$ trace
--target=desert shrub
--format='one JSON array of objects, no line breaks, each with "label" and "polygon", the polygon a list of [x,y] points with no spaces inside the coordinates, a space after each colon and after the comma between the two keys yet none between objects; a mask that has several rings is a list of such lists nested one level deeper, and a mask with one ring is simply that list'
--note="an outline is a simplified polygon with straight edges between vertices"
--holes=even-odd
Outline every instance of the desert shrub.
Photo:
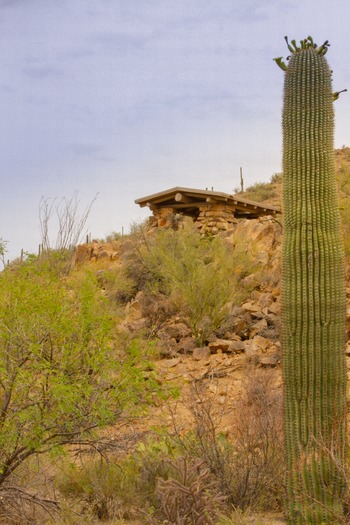
[{"label": "desert shrub", "polygon": [[126,265],[122,264],[111,269],[110,267],[102,269],[97,272],[97,278],[101,287],[102,287],[110,301],[117,304],[124,305],[133,298],[137,290],[137,286],[134,280],[129,276]]},{"label": "desert shrub", "polygon": [[122,242],[121,257],[121,267],[118,273],[121,278],[128,282],[129,292],[124,298],[124,303],[125,303],[132,299],[139,291],[143,291],[147,289],[153,281],[158,279],[157,278],[152,270],[145,263],[142,254],[142,248],[144,245],[148,246],[149,240],[149,236],[146,235],[146,226],[142,224],[137,227],[135,224],[132,229],[132,233]]},{"label": "desert shrub", "polygon": [[168,479],[170,467],[169,461],[176,456],[177,452],[172,442],[159,436],[158,440],[149,438],[146,442],[140,442],[131,453],[123,456],[111,455],[98,456],[93,458],[82,457],[79,463],[69,463],[63,468],[56,481],[56,485],[60,494],[80,508],[79,512],[84,512],[86,516],[96,517],[100,520],[129,519],[142,516],[151,516],[159,505],[156,493],[157,479]]},{"label": "desert shrub", "polygon": [[178,311],[178,309],[172,299],[172,298],[162,293],[154,291],[156,292],[142,293],[139,298],[142,316],[147,319],[147,323],[148,333],[150,337],[156,337],[159,330],[168,319]]},{"label": "desert shrub", "polygon": [[124,234],[119,232],[113,231],[111,233],[106,236],[106,242],[110,242],[119,241],[122,239],[123,235]]},{"label": "desert shrub", "polygon": [[226,315],[225,306],[229,301],[241,301],[249,291],[242,279],[252,271],[254,264],[247,247],[243,242],[241,246],[232,247],[220,237],[202,238],[191,221],[184,221],[180,229],[160,229],[149,234],[142,225],[123,242],[122,254],[120,267],[103,273],[101,277],[108,296],[122,303],[129,302],[138,292],[143,291],[141,297],[143,314],[148,320],[150,334],[155,336],[162,323],[179,311],[185,317],[199,344],[203,344],[211,333],[218,327]]},{"label": "desert shrub", "polygon": [[183,228],[177,231],[169,229],[160,230],[152,236],[139,249],[139,262],[145,269],[142,274],[148,274],[147,290],[152,293],[157,292],[169,296],[178,309],[186,316],[189,325],[199,344],[203,344],[211,333],[218,327],[226,315],[225,306],[229,301],[235,300],[239,302],[247,291],[242,284],[242,278],[248,273],[252,263],[243,248],[231,248],[222,238],[202,238],[198,232],[192,224],[186,223]]},{"label": "desert shrub", "polygon": [[274,186],[272,182],[262,183],[264,182],[258,182],[248,187],[247,187],[242,196],[247,199],[256,201],[257,202],[261,202],[270,199],[274,198],[276,195]]},{"label": "desert shrub", "polygon": [[169,477],[169,473],[172,460],[179,456],[181,452],[181,448],[175,444],[172,440],[165,436],[160,435],[157,437],[149,437],[147,441],[139,443],[133,455],[133,460],[138,466],[138,475],[137,486],[139,493],[143,494],[143,497],[151,511],[159,506],[159,503],[156,494],[156,487],[159,478],[166,479]]},{"label": "desert shrub", "polygon": [[[253,373],[249,371],[242,395],[234,414],[228,412],[226,407],[206,395],[207,387],[195,382],[186,405],[190,411],[193,429],[184,434],[182,430],[173,434],[159,434],[137,444],[132,451],[123,457],[112,455],[107,462],[104,458],[86,460],[66,469],[57,481],[59,490],[66,498],[80,503],[80,508],[100,519],[131,519],[138,515],[154,525],[168,520],[172,524],[192,524],[229,523],[228,519],[222,517],[233,509],[245,511],[250,508],[258,510],[272,510],[279,506],[283,489],[283,452],[279,396],[272,387],[270,373],[263,371]],[[221,431],[225,417],[225,434]]]},{"label": "desert shrub", "polygon": [[[72,267],[76,247],[81,239],[84,228],[93,204],[96,199],[96,196],[83,211],[79,210],[78,192],[76,190],[70,198],[63,197],[60,201],[50,199],[42,198],[39,207],[39,214],[41,234],[41,255],[50,265],[51,269],[60,274],[68,274]],[[55,241],[51,240],[54,234],[56,237]]]},{"label": "desert shrub", "polygon": [[3,498],[0,503],[0,525],[37,525],[40,523],[47,523],[48,515],[54,516],[54,515],[58,516],[58,507],[57,502],[38,496],[34,494],[30,495],[27,493],[16,487],[10,487],[5,491],[3,493]]},{"label": "desert shrub", "polygon": [[281,173],[276,173],[272,175],[271,180],[270,178],[271,183],[276,184],[276,183],[280,184],[282,181],[283,174]]},{"label": "desert shrub", "polygon": [[82,461],[80,465],[74,464],[67,465],[57,478],[56,484],[60,494],[70,501],[75,503],[76,508],[87,517],[91,516],[101,521],[135,517],[134,508],[144,503],[138,491],[137,482],[138,470],[135,462],[125,460],[123,461],[100,456],[99,458]]},{"label": "desert shrub", "polygon": [[[272,375],[265,371],[258,372],[250,370],[246,379],[241,397],[229,419],[224,407],[205,395],[205,388],[195,383],[187,406],[191,412],[194,430],[184,438],[180,438],[184,447],[191,456],[202,459],[219,482],[221,488],[230,504],[243,510],[250,508],[265,509],[272,509],[280,507],[283,489],[283,437],[280,393],[272,390]],[[230,423],[229,435],[223,434],[220,430],[224,416]]]},{"label": "desert shrub", "polygon": [[45,454],[62,455],[66,446],[79,443],[81,447],[97,446],[101,439],[98,429],[110,424],[118,424],[138,415],[152,403],[157,403],[160,396],[172,395],[171,389],[164,389],[152,368],[151,358],[153,347],[150,342],[127,341],[119,340],[114,330],[111,306],[102,293],[95,274],[88,270],[77,271],[61,279],[55,269],[43,259],[32,259],[14,267],[6,268],[0,275],[0,397],[2,401],[0,424],[0,517],[2,508],[6,508],[10,524],[9,508],[15,509],[15,500],[23,515],[24,509],[42,504],[38,495],[33,496],[25,485],[14,488],[15,476],[19,468],[31,459]]},{"label": "desert shrub", "polygon": [[[154,515],[162,523],[164,523],[164,519],[175,525],[215,525],[220,516],[220,512],[223,508],[225,498],[220,492],[217,482],[203,461],[193,460],[186,456],[181,456],[175,461],[169,461],[168,479],[159,477],[156,488],[156,494],[159,500],[159,508]],[[160,523],[153,519],[152,523]]]},{"label": "desert shrub", "polygon": [[280,507],[283,495],[284,477],[284,451],[281,392],[273,389],[273,374],[269,371],[254,371],[250,370],[246,379],[242,396],[233,415],[232,439],[234,451],[233,464],[236,475],[235,481],[232,486],[232,500],[238,503],[237,506],[243,509],[256,507],[262,509]]},{"label": "desert shrub", "polygon": [[0,392],[3,403],[0,430],[1,453],[0,458],[1,469],[0,486],[31,455],[44,452],[85,437],[93,428],[117,420],[119,409],[118,389],[109,389],[107,385],[112,384],[115,368],[110,358],[111,351],[112,325],[108,306],[101,296],[93,274],[84,274],[69,281],[60,279],[52,269],[40,261],[28,262],[16,268],[9,268],[0,274]]},{"label": "desert shrub", "polygon": [[146,415],[151,406],[159,404],[160,400],[165,400],[178,397],[178,388],[170,383],[165,385],[159,380],[154,365],[154,359],[158,352],[157,346],[153,340],[134,339],[125,343],[125,348],[121,347],[115,352],[114,357],[116,361],[116,375],[114,384],[118,386],[120,402],[124,412],[129,417],[142,417]]}]

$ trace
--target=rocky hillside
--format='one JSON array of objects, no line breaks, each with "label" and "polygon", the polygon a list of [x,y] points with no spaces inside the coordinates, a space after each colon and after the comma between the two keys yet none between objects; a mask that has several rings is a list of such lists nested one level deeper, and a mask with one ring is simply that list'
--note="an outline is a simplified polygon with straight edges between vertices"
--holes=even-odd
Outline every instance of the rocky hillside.
[{"label": "rocky hillside", "polygon": [[[255,263],[251,272],[243,276],[242,281],[248,292],[241,302],[231,301],[225,305],[225,313],[220,324],[211,331],[205,340],[198,342],[185,311],[173,310],[166,302],[163,294],[154,294],[145,289],[138,290],[125,305],[118,329],[129,338],[152,337],[158,351],[154,366],[159,384],[176,384],[186,392],[193,380],[207,383],[207,393],[228,409],[234,405],[241,394],[244,378],[254,370],[273,370],[274,388],[281,388],[280,298],[280,261],[282,228],[280,223],[269,217],[258,220],[242,220],[221,236],[224,242],[234,249],[243,244]],[[130,256],[130,241],[119,240],[105,244],[96,242],[79,247],[77,254],[77,264],[85,263],[97,267],[101,281],[106,287],[106,294],[113,295],[117,290],[112,290],[105,276],[121,268]],[[151,424],[165,412],[161,409],[151,413],[147,424]],[[350,335],[350,302],[349,298],[348,329]],[[350,357],[350,343],[346,351]],[[347,293],[350,299],[350,286]]]},{"label": "rocky hillside", "polygon": [[[138,479],[133,481],[137,490],[131,503],[122,498],[124,523],[141,524],[140,513],[135,511],[142,475],[147,477],[147,488],[164,467],[163,458],[168,465],[176,466],[177,490],[181,473],[181,462],[174,464],[174,450],[179,445],[181,449],[180,461],[199,460],[194,466],[207,465],[220,487],[218,494],[224,489],[227,508],[252,509],[260,514],[258,518],[241,514],[220,523],[265,524],[270,523],[283,524],[281,509],[283,478],[283,435],[281,429],[281,411],[280,276],[282,224],[271,216],[255,220],[241,220],[211,241],[200,239],[199,232],[184,222],[177,231],[162,229],[149,231],[145,225],[135,229],[130,236],[111,239],[107,242],[94,241],[78,247],[75,260],[76,268],[88,268],[97,276],[103,295],[116,306],[115,325],[118,338],[126,346],[133,340],[152,349],[141,368],[142,380],[159,386],[161,391],[175,389],[178,395],[155,397],[144,414],[127,425],[110,427],[104,430],[104,437],[128,454],[123,468],[127,468],[132,457],[138,458]],[[275,176],[271,183],[250,188],[245,197],[274,204],[280,204],[281,176]],[[350,175],[350,148],[336,152],[341,201],[346,200]],[[350,282],[348,288],[348,369],[350,373]],[[155,488],[158,501],[168,497],[167,485],[162,483]],[[263,457],[262,447],[265,442],[271,456]],[[142,514],[150,501],[148,495],[141,504]],[[248,476],[254,483],[242,487],[242,480]],[[344,206],[344,231],[348,231],[346,207]],[[169,516],[162,509],[158,516]]]},{"label": "rocky hillside", "polygon": [[[254,220],[242,220],[232,226],[230,230],[221,234],[221,238],[231,247],[243,246],[256,263],[256,268],[242,279],[249,290],[249,296],[239,304],[234,303],[228,304],[225,318],[220,327],[212,332],[203,346],[199,346],[184,315],[178,311],[172,316],[165,316],[154,334],[160,347],[160,354],[164,361],[164,367],[171,369],[190,357],[195,362],[208,362],[208,368],[214,356],[219,355],[234,358],[245,356],[248,362],[252,362],[261,367],[279,367],[280,359],[279,325],[280,295],[279,285],[280,275],[280,260],[282,229],[281,223],[270,217]],[[83,263],[94,264],[103,261],[106,269],[100,270],[102,276],[104,272],[122,265],[127,259],[126,252],[130,250],[130,242],[120,239],[107,243],[96,242],[78,247],[76,261],[78,265]],[[119,327],[132,335],[147,330],[154,321],[155,311],[163,306],[155,304],[161,297],[154,295],[150,298],[145,290],[139,290],[125,305],[125,316]],[[350,192],[350,148],[336,149],[336,163],[346,238],[350,227],[344,202]],[[270,183],[257,183],[241,195],[250,199],[281,206],[281,175],[274,175]],[[150,301],[154,303],[152,308],[146,307]],[[350,334],[350,303],[348,325]],[[173,376],[173,370],[168,375]],[[350,284],[348,290],[350,296]]]}]

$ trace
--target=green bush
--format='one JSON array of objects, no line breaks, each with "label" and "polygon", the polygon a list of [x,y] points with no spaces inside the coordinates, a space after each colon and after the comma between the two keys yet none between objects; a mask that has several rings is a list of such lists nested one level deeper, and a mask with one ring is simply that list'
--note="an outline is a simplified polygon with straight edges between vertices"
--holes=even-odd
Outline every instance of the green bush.
[{"label": "green bush", "polygon": [[242,196],[249,200],[253,200],[257,202],[261,202],[270,199],[274,198],[276,195],[274,186],[272,182],[265,183],[261,182],[257,182],[251,186],[247,187]]},{"label": "green bush", "polygon": [[252,266],[249,257],[243,248],[231,248],[221,237],[202,238],[192,224],[186,224],[179,231],[161,229],[148,239],[140,248],[139,253],[144,272],[148,277],[145,287],[150,293],[161,292],[171,298],[176,307],[185,314],[189,325],[199,344],[203,344],[214,330],[219,327],[226,314],[225,305],[232,300],[239,302],[247,292],[243,285],[242,280]]},{"label": "green bush", "polygon": [[98,459],[85,461],[79,466],[71,464],[66,467],[57,478],[56,486],[63,497],[75,503],[76,507],[85,508],[85,515],[95,517],[102,521],[130,516],[134,505],[143,504],[137,489],[137,465],[129,460],[119,463],[112,460],[107,460],[102,456]]},{"label": "green bush", "polygon": [[79,465],[72,463],[66,465],[57,478],[56,485],[61,495],[77,507],[84,509],[86,516],[93,516],[103,520],[119,519],[123,518],[128,519],[153,514],[159,504],[156,494],[157,478],[168,479],[171,468],[168,462],[178,454],[176,447],[167,439],[149,439],[148,441],[139,443],[133,452],[123,457],[112,455],[84,460],[83,458]]},{"label": "green bush", "polygon": [[[31,258],[21,264],[7,268],[0,275],[0,398],[1,402],[0,427],[0,517],[4,507],[10,524],[10,507],[24,508],[22,501],[40,504],[39,496],[31,497],[24,486],[14,492],[13,487],[16,471],[33,457],[49,453],[54,457],[64,454],[66,445],[77,444],[91,446],[101,439],[98,429],[110,424],[116,424],[131,416],[138,416],[151,404],[159,402],[159,397],[172,395],[172,388],[163,388],[152,367],[151,360],[154,351],[152,343],[118,341],[113,322],[114,310],[100,288],[96,275],[88,270],[80,270],[62,278],[46,260]],[[114,479],[117,474],[109,469],[109,475]],[[106,486],[98,490],[107,491]]]}]

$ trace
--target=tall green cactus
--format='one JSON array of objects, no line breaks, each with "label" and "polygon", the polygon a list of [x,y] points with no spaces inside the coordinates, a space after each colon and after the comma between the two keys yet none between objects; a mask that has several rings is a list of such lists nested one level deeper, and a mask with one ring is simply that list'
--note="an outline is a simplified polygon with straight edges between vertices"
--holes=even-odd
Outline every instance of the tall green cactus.
[{"label": "tall green cactus", "polygon": [[343,512],[342,507],[343,484],[338,467],[344,462],[346,390],[345,335],[345,289],[343,248],[336,186],[333,136],[334,130],[333,94],[331,84],[331,72],[325,58],[328,42],[318,48],[309,36],[297,46],[294,41],[288,46],[291,53],[287,67],[281,58],[274,59],[285,72],[283,118],[283,204],[284,232],[282,258],[282,322],[285,424],[287,471],[286,512],[290,525],[319,524],[338,524]]}]

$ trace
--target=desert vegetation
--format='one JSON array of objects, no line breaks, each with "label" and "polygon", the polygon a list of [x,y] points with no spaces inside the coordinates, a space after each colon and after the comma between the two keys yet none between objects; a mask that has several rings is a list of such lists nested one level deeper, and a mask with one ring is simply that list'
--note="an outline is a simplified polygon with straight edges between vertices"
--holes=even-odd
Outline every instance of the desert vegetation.
[{"label": "desert vegetation", "polygon": [[[103,259],[79,264],[72,262],[72,246],[46,247],[39,256],[29,254],[7,266],[0,274],[0,340],[1,438],[0,523],[154,523],[229,523],[233,514],[241,521],[250,509],[279,509],[282,483],[281,452],[276,436],[280,436],[280,395],[267,371],[256,371],[253,362],[234,410],[222,403],[212,388],[221,376],[204,374],[203,380],[174,381],[160,377],[157,363],[173,357],[162,345],[162,330],[180,320],[192,345],[183,357],[191,361],[193,348],[204,348],[226,330],[232,310],[250,297],[262,269],[246,243],[231,243],[223,238],[202,238],[192,224],[184,221],[178,230],[160,230],[150,234],[144,225],[135,226],[131,234],[111,242],[118,243],[118,259],[113,264]],[[152,412],[168,412],[168,423],[144,423]],[[143,322],[131,327],[123,324],[136,305]],[[262,407],[266,402],[271,408],[267,413]]]},{"label": "desert vegetation", "polygon": [[[279,329],[281,225],[271,218],[253,221],[244,220],[216,237],[203,238],[188,220],[181,221],[177,229],[148,230],[147,223],[133,226],[130,235],[112,235],[106,240],[83,246],[84,261],[72,245],[45,247],[39,257],[29,254],[7,266],[0,274],[0,384],[1,416],[0,523],[62,525],[83,524],[133,525],[170,523],[179,524],[256,525],[281,522],[285,483]],[[345,203],[350,162],[349,148],[336,151],[338,186],[346,234],[348,225]],[[334,458],[343,489],[344,524],[347,518],[348,481],[346,467]],[[275,195],[280,195],[280,176],[272,180]],[[319,445],[329,457],[333,452],[325,442]],[[45,211],[46,225],[51,215]],[[3,241],[2,256],[7,252]]]},{"label": "desert vegetation", "polygon": [[252,185],[247,187],[244,191],[235,190],[235,194],[236,193],[249,200],[252,200],[258,202],[268,202],[271,204],[275,204],[280,205],[281,201],[281,191],[282,173],[275,173],[271,178],[269,182],[258,182]]}]

